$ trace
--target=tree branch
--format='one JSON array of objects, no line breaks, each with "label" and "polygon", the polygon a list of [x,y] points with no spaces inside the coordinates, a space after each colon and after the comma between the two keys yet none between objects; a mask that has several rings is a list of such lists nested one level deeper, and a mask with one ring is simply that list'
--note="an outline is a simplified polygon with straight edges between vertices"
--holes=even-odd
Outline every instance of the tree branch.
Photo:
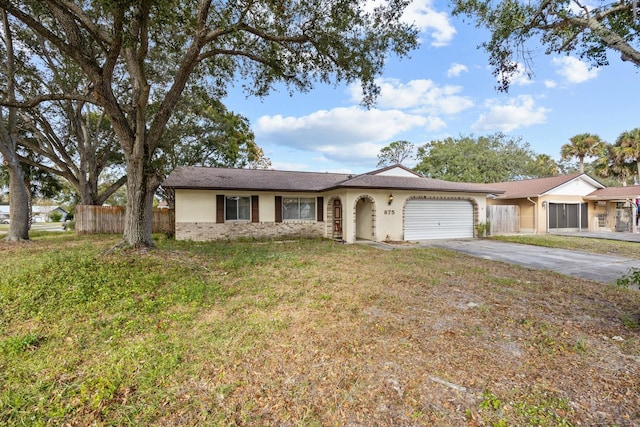
[{"label": "tree branch", "polygon": [[11,101],[6,101],[0,100],[0,106],[12,107],[24,109],[32,108],[44,102],[66,100],[74,100],[97,104],[95,98],[86,95],[76,94],[47,94],[33,97],[27,101],[23,102]]}]

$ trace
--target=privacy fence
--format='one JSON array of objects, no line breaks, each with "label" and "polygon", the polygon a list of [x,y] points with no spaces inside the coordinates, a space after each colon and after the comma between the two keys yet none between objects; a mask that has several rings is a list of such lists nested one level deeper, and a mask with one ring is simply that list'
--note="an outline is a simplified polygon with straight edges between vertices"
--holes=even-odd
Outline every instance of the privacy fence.
[{"label": "privacy fence", "polygon": [[[125,206],[105,206],[77,205],[75,213],[75,227],[76,233],[85,234],[99,234],[103,233],[112,234],[120,234],[124,232],[125,214]],[[152,233],[163,233],[169,235],[175,235],[175,218],[173,209],[153,209],[152,228]]]},{"label": "privacy fence", "polygon": [[490,231],[491,235],[510,234],[518,233],[519,229],[519,221],[520,215],[519,206],[515,205],[492,205],[487,207],[487,220],[490,224]]}]

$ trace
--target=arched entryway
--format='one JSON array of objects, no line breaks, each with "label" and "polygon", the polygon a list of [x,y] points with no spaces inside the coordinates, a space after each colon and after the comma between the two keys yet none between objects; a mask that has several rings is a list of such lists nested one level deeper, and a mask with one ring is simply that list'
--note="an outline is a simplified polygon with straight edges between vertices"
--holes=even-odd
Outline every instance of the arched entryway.
[{"label": "arched entryway", "polygon": [[354,226],[356,240],[376,240],[375,225],[375,217],[376,213],[374,200],[370,196],[364,195],[358,198],[355,203],[354,208],[355,228]]}]

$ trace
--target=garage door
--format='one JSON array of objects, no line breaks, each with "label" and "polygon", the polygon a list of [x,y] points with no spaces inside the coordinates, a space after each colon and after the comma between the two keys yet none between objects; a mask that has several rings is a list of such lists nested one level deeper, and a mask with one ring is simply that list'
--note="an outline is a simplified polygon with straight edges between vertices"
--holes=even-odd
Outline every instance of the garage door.
[{"label": "garage door", "polygon": [[470,201],[460,200],[417,199],[408,201],[405,210],[405,240],[415,240],[461,238],[472,238],[474,229],[473,218],[473,207]]}]

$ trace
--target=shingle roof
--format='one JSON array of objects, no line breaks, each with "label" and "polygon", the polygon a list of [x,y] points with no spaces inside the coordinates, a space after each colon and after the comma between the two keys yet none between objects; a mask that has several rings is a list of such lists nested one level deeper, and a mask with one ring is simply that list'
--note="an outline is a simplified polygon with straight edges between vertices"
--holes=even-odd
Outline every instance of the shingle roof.
[{"label": "shingle roof", "polygon": [[640,185],[634,185],[636,186],[611,187],[599,189],[585,196],[585,198],[592,200],[632,199],[640,198]]},{"label": "shingle roof", "polygon": [[421,177],[399,176],[393,176],[370,174],[355,175],[331,173],[283,171],[267,170],[216,168],[199,167],[180,167],[173,171],[163,183],[163,187],[182,189],[222,189],[229,190],[301,192],[315,192],[341,188],[366,188],[377,189],[435,191],[467,192],[482,193],[493,193],[497,191],[488,185],[451,182]]},{"label": "shingle roof", "polygon": [[496,183],[487,185],[505,192],[498,198],[506,198],[510,199],[530,197],[536,197],[544,194],[582,175],[593,181],[588,175],[581,173],[576,173],[572,174],[542,178]]},{"label": "shingle roof", "polygon": [[198,167],[179,167],[172,172],[163,183],[163,187],[187,189],[215,189],[297,191],[320,191],[333,186],[349,178],[348,174],[323,173],[311,172],[295,172],[257,169],[241,169]]},{"label": "shingle roof", "polygon": [[342,188],[359,188],[409,190],[436,191],[492,193],[496,190],[486,185],[480,184],[453,182],[422,177],[386,176],[362,174],[340,183],[337,187]]}]

